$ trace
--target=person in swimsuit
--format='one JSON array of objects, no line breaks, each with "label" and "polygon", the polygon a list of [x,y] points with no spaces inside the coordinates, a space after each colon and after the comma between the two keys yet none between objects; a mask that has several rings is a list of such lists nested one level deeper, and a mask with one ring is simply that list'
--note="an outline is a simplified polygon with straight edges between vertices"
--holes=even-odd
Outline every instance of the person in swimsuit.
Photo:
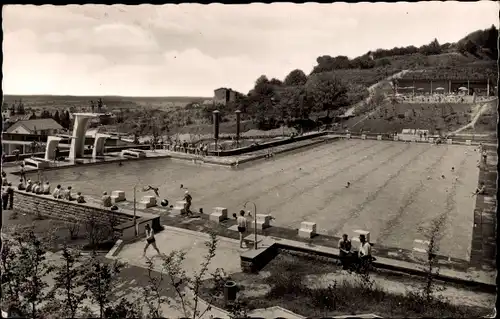
[{"label": "person in swimsuit", "polygon": [[143,191],[145,192],[151,190],[153,190],[156,196],[159,197],[159,188],[157,187],[153,187],[149,185],[148,184],[148,188],[144,188]]},{"label": "person in swimsuit", "polygon": [[240,240],[240,248],[243,248],[243,237],[246,231],[247,225],[247,220],[244,215],[245,215],[244,209],[240,211],[240,215],[237,219],[237,224]]},{"label": "person in swimsuit", "polygon": [[156,239],[155,241],[154,233],[149,224],[146,224],[145,227],[146,237],[146,241],[147,243],[144,249],[143,257],[145,257],[147,249],[150,245],[156,250],[158,254],[161,254],[156,244]]}]

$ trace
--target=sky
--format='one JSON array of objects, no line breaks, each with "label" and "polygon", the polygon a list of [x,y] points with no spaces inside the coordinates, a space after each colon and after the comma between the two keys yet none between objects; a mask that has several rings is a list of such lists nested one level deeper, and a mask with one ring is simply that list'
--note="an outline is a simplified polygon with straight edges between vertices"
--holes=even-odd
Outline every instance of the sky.
[{"label": "sky", "polygon": [[117,5],[50,6],[12,5],[3,6],[3,94],[100,95],[143,96],[213,96],[213,90],[220,87],[229,87],[246,94],[260,75],[282,79],[291,71],[298,68],[308,74],[316,64],[316,57],[324,55],[346,55],[352,58],[378,48],[427,44],[436,37],[440,43],[455,42],[471,32],[498,24],[498,4],[493,1],[469,2],[436,2],[411,3],[305,4],[278,3],[272,4],[228,5],[217,4],[205,5],[189,4],[156,6],[150,5],[131,6]]}]

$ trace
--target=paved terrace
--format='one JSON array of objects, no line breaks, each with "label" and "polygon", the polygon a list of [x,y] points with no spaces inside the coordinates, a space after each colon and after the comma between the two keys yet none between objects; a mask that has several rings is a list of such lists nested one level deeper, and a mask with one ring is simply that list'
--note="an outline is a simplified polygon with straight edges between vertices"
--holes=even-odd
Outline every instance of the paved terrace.
[{"label": "paved terrace", "polygon": [[[133,184],[158,186],[162,197],[172,202],[181,198],[185,190],[179,188],[181,183],[192,193],[194,208],[203,207],[208,214],[213,206],[226,206],[231,214],[240,210],[246,200],[256,201],[259,213],[270,213],[276,218],[275,225],[297,229],[303,220],[317,222],[320,234],[337,236],[355,229],[368,229],[371,233],[371,240],[378,245],[412,250],[414,239],[425,237],[422,232],[429,228],[430,222],[440,217],[446,219],[445,226],[441,231],[440,254],[454,258],[469,260],[470,256],[475,199],[470,196],[477,185],[479,169],[475,166],[479,156],[472,146],[397,143],[388,141],[350,140],[341,140],[333,143],[320,145],[308,152],[298,152],[261,161],[255,165],[244,165],[232,170],[210,167],[187,161],[177,161],[166,159],[126,162],[122,167],[115,164],[103,164],[90,169],[86,166],[76,166],[71,169],[45,171],[44,176],[54,184],[72,185],[74,189],[87,194],[98,196],[104,191],[119,189],[126,191],[128,199],[132,199]],[[350,188],[344,187],[348,181],[352,183]],[[455,167],[455,172],[451,172],[451,167]]]}]

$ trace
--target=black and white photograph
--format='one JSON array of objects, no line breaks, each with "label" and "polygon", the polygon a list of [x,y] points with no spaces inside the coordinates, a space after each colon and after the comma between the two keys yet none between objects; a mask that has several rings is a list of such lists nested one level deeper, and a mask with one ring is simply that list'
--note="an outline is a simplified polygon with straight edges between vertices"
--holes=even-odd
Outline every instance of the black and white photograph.
[{"label": "black and white photograph", "polygon": [[2,5],[2,142],[1,318],[193,318],[492,318],[496,317],[497,271],[498,85],[499,1],[452,1],[328,3],[228,3],[31,5],[13,4]]}]

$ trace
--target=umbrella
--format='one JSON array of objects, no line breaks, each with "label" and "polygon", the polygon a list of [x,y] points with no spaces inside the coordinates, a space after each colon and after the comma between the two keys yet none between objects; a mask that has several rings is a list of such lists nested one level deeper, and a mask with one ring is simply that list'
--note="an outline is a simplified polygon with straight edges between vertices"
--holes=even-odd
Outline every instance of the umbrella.
[{"label": "umbrella", "polygon": [[467,91],[469,90],[465,87],[461,87],[457,90],[463,91]]},{"label": "umbrella", "polygon": [[444,90],[444,88],[440,87],[439,87],[434,90],[439,91]]}]

